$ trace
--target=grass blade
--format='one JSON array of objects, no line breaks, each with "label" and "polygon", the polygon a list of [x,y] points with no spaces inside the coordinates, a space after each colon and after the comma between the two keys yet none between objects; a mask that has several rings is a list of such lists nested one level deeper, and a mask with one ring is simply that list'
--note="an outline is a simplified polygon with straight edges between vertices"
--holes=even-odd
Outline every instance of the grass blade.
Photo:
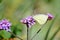
[{"label": "grass blade", "polygon": [[57,34],[60,30],[60,25],[59,27],[53,35],[50,40],[54,40],[53,39]]},{"label": "grass blade", "polygon": [[46,34],[45,39],[46,40],[47,40],[49,33],[54,23],[56,18],[57,18],[57,14],[54,19],[50,25]]},{"label": "grass blade", "polygon": [[42,29],[45,25],[45,23],[36,33],[31,39],[32,40],[33,40],[33,39]]}]

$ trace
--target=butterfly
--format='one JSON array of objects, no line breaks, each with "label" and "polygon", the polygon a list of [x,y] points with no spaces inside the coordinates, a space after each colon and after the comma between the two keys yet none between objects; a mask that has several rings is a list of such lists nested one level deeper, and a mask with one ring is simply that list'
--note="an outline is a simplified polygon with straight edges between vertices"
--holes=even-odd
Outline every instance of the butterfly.
[{"label": "butterfly", "polygon": [[34,15],[33,18],[41,25],[45,24],[47,22],[48,16],[49,15],[41,14],[37,14],[39,15]]}]

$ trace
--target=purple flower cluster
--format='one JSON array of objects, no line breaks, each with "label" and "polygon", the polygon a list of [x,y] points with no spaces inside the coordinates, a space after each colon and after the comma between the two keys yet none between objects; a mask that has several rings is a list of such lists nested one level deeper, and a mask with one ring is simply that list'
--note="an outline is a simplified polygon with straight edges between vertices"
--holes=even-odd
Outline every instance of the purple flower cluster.
[{"label": "purple flower cluster", "polygon": [[10,31],[10,29],[11,23],[6,19],[2,19],[4,20],[0,20],[0,30],[3,30]]},{"label": "purple flower cluster", "polygon": [[52,14],[48,13],[47,12],[48,18],[48,20],[50,20],[54,18]]},{"label": "purple flower cluster", "polygon": [[28,24],[29,28],[32,27],[30,26],[35,24],[35,21],[33,17],[31,16],[30,16],[26,18],[21,20],[22,23],[27,24]]}]

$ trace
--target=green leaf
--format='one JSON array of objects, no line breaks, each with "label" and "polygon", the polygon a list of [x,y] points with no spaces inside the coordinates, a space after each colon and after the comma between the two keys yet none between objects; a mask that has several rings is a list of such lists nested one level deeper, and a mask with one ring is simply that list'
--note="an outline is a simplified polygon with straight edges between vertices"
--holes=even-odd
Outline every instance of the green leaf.
[{"label": "green leaf", "polygon": [[8,32],[4,30],[2,30],[1,32],[0,30],[0,35],[1,37],[6,39],[9,38],[10,38],[11,34]]}]

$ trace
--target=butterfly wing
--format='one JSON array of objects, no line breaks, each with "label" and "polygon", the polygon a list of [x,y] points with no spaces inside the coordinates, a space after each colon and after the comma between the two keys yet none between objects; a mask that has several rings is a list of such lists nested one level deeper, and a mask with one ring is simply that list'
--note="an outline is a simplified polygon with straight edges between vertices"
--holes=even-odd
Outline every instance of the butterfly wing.
[{"label": "butterfly wing", "polygon": [[38,23],[42,25],[45,24],[48,18],[48,15],[41,14],[37,15],[33,16],[33,17]]}]

